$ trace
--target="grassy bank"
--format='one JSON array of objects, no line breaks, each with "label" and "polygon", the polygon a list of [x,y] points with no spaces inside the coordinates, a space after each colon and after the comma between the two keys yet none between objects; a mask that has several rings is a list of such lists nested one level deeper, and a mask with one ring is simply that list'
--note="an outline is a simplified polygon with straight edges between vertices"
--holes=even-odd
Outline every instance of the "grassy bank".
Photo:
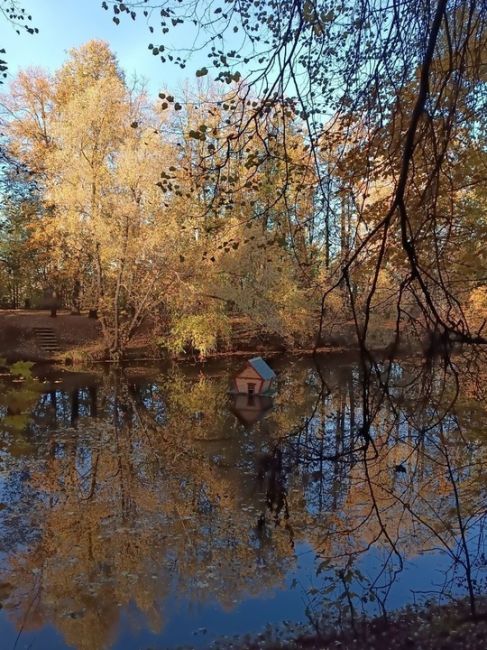
[{"label": "grassy bank", "polygon": [[[106,360],[101,329],[99,322],[84,315],[74,315],[67,311],[60,310],[55,318],[51,317],[49,311],[31,310],[2,310],[0,314],[0,357],[5,357],[9,363],[27,360],[39,363],[69,363],[74,364]],[[231,356],[247,357],[252,353],[264,354],[268,357],[285,353],[313,354],[313,348],[290,348],[275,337],[260,334],[251,328],[241,319],[235,318],[230,342],[225,347],[207,355],[207,359]],[[130,360],[151,360],[167,358],[168,354],[158,345],[150,326],[140,330],[127,347],[126,358]],[[36,328],[48,328],[54,331],[59,350],[52,353],[44,351],[36,335]],[[352,334],[347,337],[331,341],[318,349],[322,352],[352,350],[356,345]],[[179,355],[180,360],[188,356]]]},{"label": "grassy bank", "polygon": [[247,637],[243,639],[224,639],[211,646],[216,649],[256,650],[384,650],[484,650],[487,646],[487,604],[484,598],[478,605],[479,612],[475,620],[471,617],[467,601],[460,601],[441,606],[434,604],[418,607],[410,607],[388,616],[373,619],[355,620],[352,626],[350,621],[339,629],[322,629],[318,632],[305,627],[284,626],[280,631],[270,629],[256,637]]}]

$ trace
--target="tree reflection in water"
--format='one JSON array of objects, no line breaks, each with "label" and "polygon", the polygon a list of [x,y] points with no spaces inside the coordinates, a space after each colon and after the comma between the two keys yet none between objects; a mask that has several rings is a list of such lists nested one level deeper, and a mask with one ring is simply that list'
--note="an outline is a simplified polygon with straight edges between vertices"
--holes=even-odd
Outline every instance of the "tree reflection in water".
[{"label": "tree reflection in water", "polygon": [[[394,592],[400,582],[403,604],[421,595],[410,591],[408,567],[425,553],[442,573],[422,587],[446,600],[466,593],[475,616],[477,596],[487,590],[484,579],[485,470],[485,400],[483,358],[465,354],[448,361],[403,360],[355,363],[338,360],[280,361],[279,388],[272,409],[249,424],[236,418],[226,391],[232,367],[172,368],[164,372],[132,368],[64,377],[62,382],[5,390],[0,406],[3,422],[0,598],[10,621],[22,632],[54,625],[69,646],[89,650],[111,646],[119,635],[122,612],[155,633],[163,631],[173,598],[194,603],[218,602],[223,610],[273,589],[302,588],[306,607],[296,618],[307,616],[317,630],[328,624],[355,623],[364,612],[386,614],[398,599]],[[313,575],[300,575],[298,586],[286,584],[286,577],[296,568],[298,549],[305,542],[318,556]],[[21,403],[24,420],[12,419],[13,410]]]}]

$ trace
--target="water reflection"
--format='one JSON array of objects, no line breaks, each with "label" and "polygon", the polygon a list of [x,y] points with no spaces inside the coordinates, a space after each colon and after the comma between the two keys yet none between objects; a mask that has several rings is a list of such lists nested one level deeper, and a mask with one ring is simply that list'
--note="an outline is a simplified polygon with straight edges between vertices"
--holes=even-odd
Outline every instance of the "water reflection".
[{"label": "water reflection", "polygon": [[[233,367],[210,365],[198,368],[100,370],[88,375],[68,374],[59,379],[5,386],[0,403],[2,435],[0,537],[0,593],[4,639],[36,635],[35,648],[71,647],[81,649],[166,647],[180,643],[205,645],[224,632],[260,629],[262,612],[277,621],[292,611],[296,620],[308,618],[317,629],[329,622],[356,621],[362,612],[383,612],[429,593],[448,597],[466,593],[475,609],[476,595],[485,592],[484,528],[486,511],[483,369],[467,357],[450,364],[406,361],[365,365],[342,362],[281,361],[277,366],[280,382],[273,403],[256,397],[229,398],[227,388]],[[238,607],[256,601],[260,606],[243,617],[243,627],[229,629],[227,622]],[[192,637],[200,611],[205,612],[208,635]],[[53,627],[58,633],[55,643],[49,635]]]},{"label": "water reflection", "polygon": [[251,426],[263,418],[273,408],[273,402],[271,397],[251,394],[239,394],[231,396],[231,409],[243,425]]}]

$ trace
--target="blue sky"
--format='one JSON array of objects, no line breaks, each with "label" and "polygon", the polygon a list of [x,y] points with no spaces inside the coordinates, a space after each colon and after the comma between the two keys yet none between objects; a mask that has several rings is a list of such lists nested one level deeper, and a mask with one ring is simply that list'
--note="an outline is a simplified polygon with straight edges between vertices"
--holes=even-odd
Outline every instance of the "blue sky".
[{"label": "blue sky", "polygon": [[[194,79],[194,71],[206,63],[207,59],[195,60],[184,71],[169,63],[164,64],[146,48],[151,41],[158,45],[158,37],[149,33],[141,12],[134,23],[127,15],[117,27],[112,21],[112,13],[104,11],[101,7],[101,0],[21,0],[21,5],[33,16],[32,25],[39,28],[39,35],[30,35],[23,32],[18,36],[14,29],[4,21],[0,21],[0,46],[6,49],[10,77],[14,76],[18,69],[33,66],[41,66],[53,71],[62,65],[68,50],[94,38],[102,39],[108,42],[128,76],[135,72],[147,79],[149,90],[154,94],[163,89],[169,89],[175,92],[184,85],[186,78]],[[180,33],[174,32],[174,38],[179,38],[179,43],[189,39],[189,35],[183,27]]]}]

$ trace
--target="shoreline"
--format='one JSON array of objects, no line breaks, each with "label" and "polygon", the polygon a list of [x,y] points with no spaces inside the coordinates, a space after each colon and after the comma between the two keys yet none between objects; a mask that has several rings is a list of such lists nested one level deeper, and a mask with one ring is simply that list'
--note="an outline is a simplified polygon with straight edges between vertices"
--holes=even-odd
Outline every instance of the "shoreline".
[{"label": "shoreline", "polygon": [[[56,318],[51,318],[48,311],[24,310],[0,310],[0,358],[4,357],[9,364],[21,361],[30,361],[36,364],[80,368],[97,364],[186,362],[195,363],[205,363],[213,360],[249,358],[253,356],[262,356],[266,358],[276,358],[281,356],[304,357],[327,355],[358,357],[360,349],[351,331],[334,340],[327,341],[318,347],[288,347],[268,336],[267,346],[262,340],[262,336],[254,336],[244,339],[236,332],[230,349],[220,349],[202,356],[190,353],[184,354],[171,354],[160,349],[152,342],[150,330],[141,331],[130,343],[123,358],[119,361],[110,359],[104,355],[99,321],[90,320],[86,315],[74,315],[67,312],[59,312]],[[35,331],[39,328],[52,330],[57,349],[51,352],[42,348]],[[382,345],[379,341],[369,350],[373,356],[380,357],[390,355],[390,331],[385,329]],[[415,354],[420,351],[409,349],[398,349],[396,355]]]},{"label": "shoreline", "polygon": [[[68,353],[55,356],[42,356],[38,355],[28,356],[27,354],[9,355],[7,359],[8,364],[20,362],[31,362],[36,366],[48,366],[60,368],[67,370],[80,370],[94,366],[108,365],[117,366],[154,363],[159,364],[165,363],[202,364],[229,359],[246,359],[258,356],[275,359],[281,357],[307,358],[312,357],[342,357],[351,360],[357,360],[360,353],[359,347],[344,347],[322,346],[316,349],[302,348],[290,348],[282,350],[269,349],[249,350],[236,350],[210,353],[204,356],[192,355],[138,355],[133,357],[129,355],[119,360],[100,358],[73,359]],[[385,347],[368,350],[373,357],[387,358],[389,351]],[[421,351],[398,350],[394,357],[411,356],[421,356]],[[84,350],[80,349],[75,352],[81,352]]]}]

